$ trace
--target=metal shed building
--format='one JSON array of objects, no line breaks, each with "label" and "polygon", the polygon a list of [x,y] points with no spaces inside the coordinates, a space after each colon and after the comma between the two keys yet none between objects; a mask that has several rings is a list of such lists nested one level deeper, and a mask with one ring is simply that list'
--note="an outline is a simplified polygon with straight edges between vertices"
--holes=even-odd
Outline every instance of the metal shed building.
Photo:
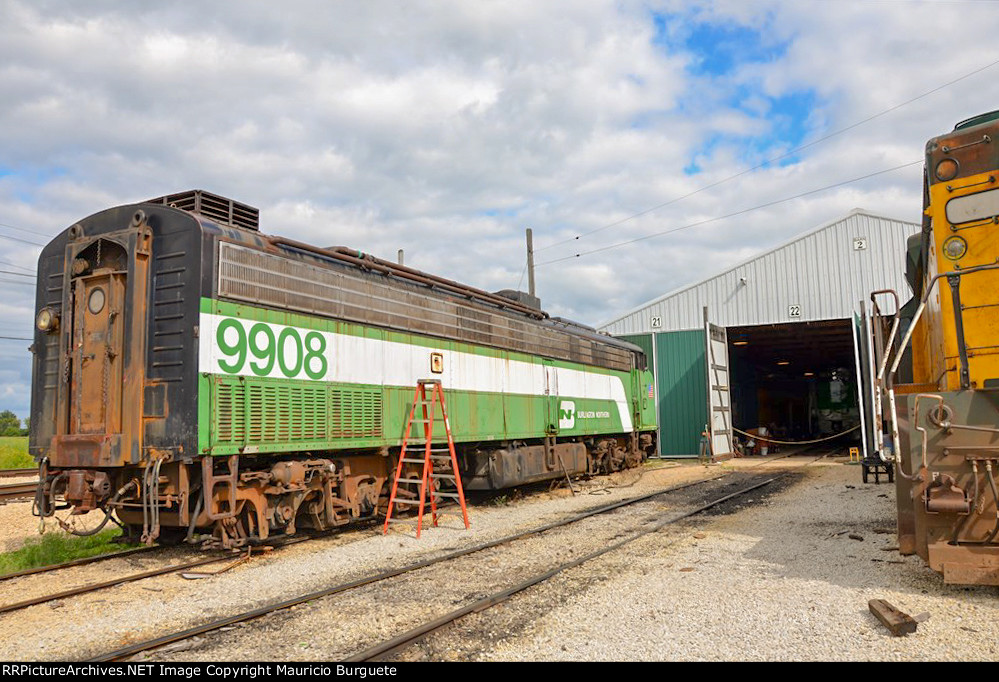
[{"label": "metal shed building", "polygon": [[715,454],[731,449],[732,427],[744,431],[764,426],[777,435],[793,440],[813,438],[863,425],[863,397],[870,369],[866,364],[869,341],[860,325],[873,290],[894,289],[904,301],[910,296],[904,273],[907,238],[921,226],[857,209],[845,217],[826,224],[711,277],[656,298],[601,326],[601,330],[644,347],[656,377],[660,430],[659,445],[662,456],[692,456],[698,453],[702,434],[707,424]]}]

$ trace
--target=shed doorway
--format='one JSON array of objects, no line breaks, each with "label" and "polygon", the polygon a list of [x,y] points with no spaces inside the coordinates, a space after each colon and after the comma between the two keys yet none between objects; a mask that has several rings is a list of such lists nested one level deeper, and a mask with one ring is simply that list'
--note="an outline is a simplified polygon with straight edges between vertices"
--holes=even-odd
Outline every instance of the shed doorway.
[{"label": "shed doorway", "polygon": [[[765,435],[776,440],[798,442],[830,437],[861,425],[859,367],[854,324],[852,320],[842,319],[727,328],[731,373],[730,386],[733,424],[742,443],[756,442],[745,454],[763,454],[763,446],[772,452],[781,446],[753,439],[737,431]],[[829,443],[844,446],[862,440],[859,429]]]}]

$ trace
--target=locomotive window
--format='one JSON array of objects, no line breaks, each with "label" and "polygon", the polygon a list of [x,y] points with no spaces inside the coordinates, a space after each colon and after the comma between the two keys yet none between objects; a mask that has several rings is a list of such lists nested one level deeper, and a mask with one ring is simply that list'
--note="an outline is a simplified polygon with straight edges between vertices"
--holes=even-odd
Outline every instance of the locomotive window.
[{"label": "locomotive window", "polygon": [[951,199],[946,206],[946,217],[951,224],[957,224],[989,218],[999,215],[999,189],[994,189]]},{"label": "locomotive window", "polygon": [[104,308],[106,298],[104,290],[98,286],[92,290],[88,298],[88,309],[93,314],[99,314]]}]

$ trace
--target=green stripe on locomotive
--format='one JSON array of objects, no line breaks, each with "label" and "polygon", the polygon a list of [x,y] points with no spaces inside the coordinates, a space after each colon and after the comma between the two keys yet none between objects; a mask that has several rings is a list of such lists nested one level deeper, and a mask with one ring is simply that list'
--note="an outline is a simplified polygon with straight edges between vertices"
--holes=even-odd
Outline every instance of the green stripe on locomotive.
[{"label": "green stripe on locomotive", "polygon": [[[441,353],[448,413],[455,441],[498,441],[539,439],[550,433],[565,437],[655,429],[654,401],[651,397],[652,376],[648,371],[623,372],[525,354],[284,311],[260,308],[211,298],[201,298],[198,451],[218,455],[241,453],[360,449],[400,446],[417,378],[433,378],[431,353]],[[613,390],[614,396],[591,397],[564,391],[558,396],[470,389],[468,376],[483,368],[495,372],[505,367],[509,374],[530,374],[536,389],[547,365],[551,374]],[[353,347],[354,363],[334,369],[330,365],[345,361],[331,354],[320,360],[318,350],[337,342]],[[422,363],[410,381],[392,383],[406,373],[377,367],[379,362],[405,365],[407,354]],[[354,374],[352,381],[327,380],[334,375]],[[383,357],[358,356],[374,347]],[[487,376],[475,388],[494,388]]]}]

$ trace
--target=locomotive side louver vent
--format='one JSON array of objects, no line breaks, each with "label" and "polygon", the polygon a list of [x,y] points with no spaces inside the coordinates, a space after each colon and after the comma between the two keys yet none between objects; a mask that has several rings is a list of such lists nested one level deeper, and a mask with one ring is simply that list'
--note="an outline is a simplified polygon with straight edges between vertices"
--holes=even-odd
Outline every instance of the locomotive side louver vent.
[{"label": "locomotive side louver vent", "polygon": [[215,222],[236,227],[254,230],[259,230],[259,209],[203,190],[192,190],[150,199],[147,203],[162,204],[202,215]]},{"label": "locomotive side louver vent", "polygon": [[270,381],[233,377],[218,377],[214,389],[214,417],[212,445],[241,447],[284,446],[341,439],[379,438],[383,435],[382,412],[382,397],[380,389],[346,388],[322,384]]},{"label": "locomotive side louver vent", "polygon": [[[218,293],[220,297],[283,310],[288,310],[464,342],[487,345],[527,353],[592,364],[625,371],[631,369],[631,351],[587,338],[575,337],[519,317],[475,306],[464,301],[436,296],[423,289],[406,286],[396,280],[345,269],[324,267],[234,244],[219,242]],[[564,329],[568,323],[557,323]]]}]

